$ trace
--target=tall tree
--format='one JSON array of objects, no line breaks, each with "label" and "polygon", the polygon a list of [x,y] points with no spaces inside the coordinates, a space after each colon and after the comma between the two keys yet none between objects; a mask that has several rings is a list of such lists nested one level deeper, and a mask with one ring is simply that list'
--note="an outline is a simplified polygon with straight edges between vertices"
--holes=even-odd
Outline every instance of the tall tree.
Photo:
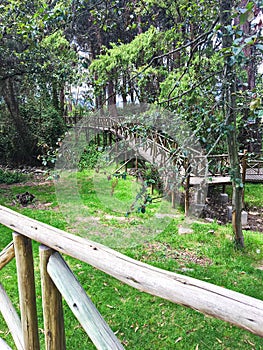
[{"label": "tall tree", "polygon": [[[2,29],[0,36],[0,93],[4,100],[9,114],[9,121],[14,132],[12,141],[13,145],[13,151],[12,160],[16,162],[25,162],[32,161],[32,156],[36,154],[38,140],[35,132],[30,129],[28,118],[25,118],[25,113],[21,113],[21,107],[26,104],[27,99],[22,96],[29,91],[24,88],[24,81],[31,82],[34,89],[41,86],[40,82],[45,80],[45,84],[52,88],[57,94],[58,89],[53,87],[58,86],[68,78],[72,76],[72,67],[71,63],[73,59],[68,41],[63,37],[63,33],[60,28],[66,25],[67,17],[66,18],[67,11],[66,4],[56,4],[48,2],[44,0],[29,2],[23,0],[19,2],[11,1],[3,1],[0,6],[0,18]],[[54,108],[59,108],[56,97],[54,100]]]},{"label": "tall tree", "polygon": [[232,14],[234,2],[233,0],[220,0],[220,22],[222,26],[222,31],[223,35],[222,42],[222,48],[225,53],[224,61],[223,90],[223,102],[227,133],[227,142],[230,161],[233,193],[232,196],[232,221],[235,238],[236,247],[243,248],[244,246],[244,236],[243,236],[241,219],[243,204],[242,200],[243,194],[243,185],[240,171],[239,152],[239,148],[237,138],[237,116],[236,93],[236,81],[237,81],[235,69],[235,65],[233,65],[231,53],[231,49],[233,45],[233,34],[231,30],[233,21],[233,17]]}]

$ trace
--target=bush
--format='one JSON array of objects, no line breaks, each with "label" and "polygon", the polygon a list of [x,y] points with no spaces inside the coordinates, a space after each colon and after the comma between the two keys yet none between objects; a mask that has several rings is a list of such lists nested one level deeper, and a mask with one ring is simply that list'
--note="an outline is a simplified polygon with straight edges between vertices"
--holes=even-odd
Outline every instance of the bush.
[{"label": "bush", "polygon": [[0,170],[0,184],[10,184],[22,182],[26,180],[27,178],[27,176],[21,173],[13,171],[8,171],[1,169]]},{"label": "bush", "polygon": [[78,166],[80,171],[84,170],[85,169],[93,169],[96,165],[97,164],[100,153],[98,150],[96,145],[95,144],[91,144],[87,147],[86,147],[81,156],[80,159]]}]

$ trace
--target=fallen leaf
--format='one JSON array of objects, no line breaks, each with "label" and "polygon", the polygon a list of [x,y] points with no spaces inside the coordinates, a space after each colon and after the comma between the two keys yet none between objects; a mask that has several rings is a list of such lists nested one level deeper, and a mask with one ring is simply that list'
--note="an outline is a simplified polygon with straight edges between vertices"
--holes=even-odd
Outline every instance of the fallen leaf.
[{"label": "fallen leaf", "polygon": [[178,339],[174,342],[176,343],[180,342],[183,338],[184,337],[181,337],[177,338]]}]

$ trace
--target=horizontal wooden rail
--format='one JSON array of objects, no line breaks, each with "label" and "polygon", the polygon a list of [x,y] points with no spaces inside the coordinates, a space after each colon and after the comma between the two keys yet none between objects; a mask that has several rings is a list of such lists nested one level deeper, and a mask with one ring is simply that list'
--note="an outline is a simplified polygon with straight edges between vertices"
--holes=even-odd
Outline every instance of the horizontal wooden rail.
[{"label": "horizontal wooden rail", "polygon": [[97,243],[68,233],[24,216],[0,205],[0,223],[26,236],[58,251],[73,257],[87,263],[104,272],[137,289],[148,293],[194,309],[200,312],[223,320],[263,337],[263,301],[205,282],[189,277],[177,274],[157,268],[135,260]]}]

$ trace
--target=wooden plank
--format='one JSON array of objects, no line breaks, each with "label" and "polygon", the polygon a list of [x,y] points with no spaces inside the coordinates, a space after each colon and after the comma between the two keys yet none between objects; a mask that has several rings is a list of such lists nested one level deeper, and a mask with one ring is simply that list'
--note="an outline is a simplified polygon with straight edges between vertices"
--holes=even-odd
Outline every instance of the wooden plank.
[{"label": "wooden plank", "polygon": [[39,350],[40,348],[39,342],[38,327],[35,290],[34,271],[33,261],[32,246],[31,239],[30,239],[15,232],[14,231],[13,236],[15,252],[18,281],[20,304],[21,314],[22,330],[24,342],[24,346],[26,350]]},{"label": "wooden plank", "polygon": [[62,298],[60,293],[53,282],[49,275],[47,271],[47,266],[49,258],[54,252],[53,250],[45,246],[41,245],[39,248],[40,256],[40,269],[41,275],[42,297],[43,313],[44,321],[45,341],[46,349],[51,350],[65,350],[66,348],[64,322],[62,302]]},{"label": "wooden plank", "polygon": [[[24,350],[23,342],[22,327],[20,319],[5,290],[1,283],[0,284],[0,311],[9,329],[10,333],[11,333],[16,346],[18,350]],[[1,345],[0,349],[2,349]]]},{"label": "wooden plank", "polygon": [[11,346],[10,348],[9,346],[1,337],[0,339],[0,349],[3,350],[12,350]]},{"label": "wooden plank", "polygon": [[49,259],[47,270],[53,281],[63,296],[72,311],[98,350],[113,350],[124,349],[119,341],[108,325],[104,320],[95,306],[87,295],[85,291],[79,283],[68,266],[59,253],[54,253]]},{"label": "wooden plank", "polygon": [[95,242],[73,235],[48,225],[29,218],[7,208],[0,206],[0,222],[4,225],[60,252],[68,255],[87,263],[104,272],[135,288],[171,301],[191,308],[208,315],[224,320],[258,335],[263,336],[263,301],[205,282],[192,278],[153,267],[144,263],[137,261]]},{"label": "wooden plank", "polygon": [[0,270],[10,262],[14,257],[15,256],[14,247],[13,241],[12,240],[0,253]]}]

